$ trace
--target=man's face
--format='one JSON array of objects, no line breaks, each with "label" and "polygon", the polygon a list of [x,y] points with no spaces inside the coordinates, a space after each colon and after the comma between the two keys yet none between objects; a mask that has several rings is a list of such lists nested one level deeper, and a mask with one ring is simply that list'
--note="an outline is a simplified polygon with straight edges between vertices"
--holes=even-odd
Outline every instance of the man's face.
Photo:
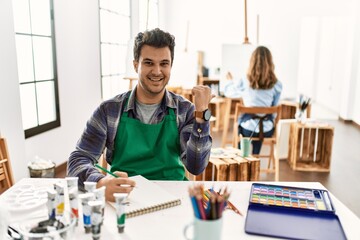
[{"label": "man's face", "polygon": [[171,72],[171,53],[169,47],[157,48],[150,46],[144,45],[141,50],[140,54],[139,61],[134,61],[135,70],[138,74],[139,78],[139,93],[147,97],[153,97],[157,96],[162,95],[167,84],[169,80]]}]

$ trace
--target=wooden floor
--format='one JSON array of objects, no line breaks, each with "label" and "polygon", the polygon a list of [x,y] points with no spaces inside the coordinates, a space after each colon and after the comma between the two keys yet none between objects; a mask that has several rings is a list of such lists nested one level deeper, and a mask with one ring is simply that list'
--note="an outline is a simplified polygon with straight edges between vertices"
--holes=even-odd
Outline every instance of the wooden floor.
[{"label": "wooden floor", "polygon": [[[335,127],[333,147],[332,150],[331,169],[330,173],[303,172],[297,171],[293,171],[289,166],[286,160],[280,161],[280,181],[289,181],[320,182],[328,189],[342,202],[349,208],[360,218],[360,128],[354,125],[337,120],[325,120],[330,124]],[[220,147],[221,143],[221,132],[213,132],[213,147]],[[265,181],[274,179],[272,175],[263,173],[260,177],[260,180]],[[55,173],[57,177],[64,177],[66,173],[64,171]]]}]

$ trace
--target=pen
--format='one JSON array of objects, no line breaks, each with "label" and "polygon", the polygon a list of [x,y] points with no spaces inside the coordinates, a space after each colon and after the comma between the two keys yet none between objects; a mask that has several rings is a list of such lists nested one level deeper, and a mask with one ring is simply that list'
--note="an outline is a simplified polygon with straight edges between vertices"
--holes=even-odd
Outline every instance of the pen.
[{"label": "pen", "polygon": [[119,177],[110,171],[104,168],[97,164],[95,164],[95,168],[96,167],[105,172],[115,177],[116,178],[117,178]]}]

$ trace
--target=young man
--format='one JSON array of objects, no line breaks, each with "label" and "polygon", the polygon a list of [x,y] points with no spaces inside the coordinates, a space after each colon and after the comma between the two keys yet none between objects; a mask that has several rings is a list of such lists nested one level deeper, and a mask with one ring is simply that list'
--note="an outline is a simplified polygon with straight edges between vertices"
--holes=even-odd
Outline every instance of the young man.
[{"label": "young man", "polygon": [[[68,176],[79,176],[79,183],[81,188],[84,181],[90,181],[97,182],[97,187],[106,186],[106,198],[112,201],[114,192],[130,192],[136,183],[127,176],[141,175],[151,180],[186,180],[184,165],[190,173],[197,175],[203,171],[208,163],[212,141],[209,132],[209,119],[211,114],[208,109],[208,105],[212,97],[210,88],[203,86],[196,86],[191,90],[194,97],[194,104],[180,96],[166,90],[165,88],[169,81],[174,57],[175,40],[173,36],[157,28],[153,30],[139,33],[135,39],[133,64],[138,76],[139,82],[135,89],[119,95],[102,103],[94,112],[76,146],[76,150],[71,153],[68,162]],[[106,147],[106,160],[112,166],[110,170],[120,177],[104,176],[94,166]]]}]

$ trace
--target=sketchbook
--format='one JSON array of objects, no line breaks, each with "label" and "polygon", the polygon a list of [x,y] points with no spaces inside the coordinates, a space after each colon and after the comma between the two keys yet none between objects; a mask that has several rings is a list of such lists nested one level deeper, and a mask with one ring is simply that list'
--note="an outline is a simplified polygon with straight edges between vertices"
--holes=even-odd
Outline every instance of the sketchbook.
[{"label": "sketchbook", "polygon": [[[174,196],[156,184],[141,176],[142,175],[138,175],[129,178],[133,179],[136,183],[136,185],[127,198],[126,203],[125,210],[126,214],[126,218],[129,218],[149,213],[176,206],[181,204],[181,199]],[[115,202],[109,202],[111,206],[115,207]]]},{"label": "sketchbook", "polygon": [[336,240],[346,239],[346,237],[340,221],[338,217],[335,213],[335,209],[333,205],[329,194],[327,190],[302,188],[263,184],[253,182],[250,194],[249,205],[245,225],[245,233],[291,239],[338,239]]}]

